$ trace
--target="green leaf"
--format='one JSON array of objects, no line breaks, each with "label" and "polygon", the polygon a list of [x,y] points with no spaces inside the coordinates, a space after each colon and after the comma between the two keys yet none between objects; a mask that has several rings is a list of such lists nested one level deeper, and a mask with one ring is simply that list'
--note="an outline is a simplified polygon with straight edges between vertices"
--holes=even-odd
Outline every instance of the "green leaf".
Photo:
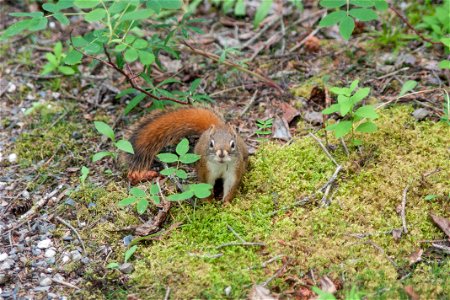
[{"label": "green leaf", "polygon": [[377,113],[376,112],[374,107],[370,105],[365,105],[356,110],[355,115],[360,117],[362,118],[375,119],[379,117]]},{"label": "green leaf", "polygon": [[130,44],[132,44],[136,39],[136,37],[134,36],[129,34],[129,36],[128,34],[125,38],[125,43]]},{"label": "green leaf", "polygon": [[318,295],[317,300],[336,300],[335,296],[332,293],[328,292],[322,290],[316,286],[313,286],[312,289],[312,291]]},{"label": "green leaf", "polygon": [[179,157],[180,162],[184,163],[185,164],[189,164],[193,163],[197,161],[201,158],[201,156],[196,154],[190,153],[184,155],[180,155],[180,159]]},{"label": "green leaf", "polygon": [[413,80],[407,80],[403,85],[399,94],[399,96],[403,96],[404,95],[408,92],[412,90],[417,86],[418,82]]},{"label": "green leaf", "polygon": [[133,246],[126,251],[124,257],[124,262],[126,263],[131,257],[135,252],[137,248],[137,245],[135,245]]},{"label": "green leaf", "polygon": [[115,98],[118,99],[126,95],[127,95],[137,92],[137,90],[133,88],[128,88],[124,90],[123,90],[119,93],[117,94]]},{"label": "green leaf", "polygon": [[97,54],[101,52],[102,52],[103,49],[101,44],[99,43],[94,42],[89,44],[88,44],[83,47],[86,53],[89,54]]},{"label": "green leaf", "polygon": [[132,145],[129,141],[122,139],[115,143],[115,146],[119,149],[125,152],[132,154],[134,154],[133,146]]},{"label": "green leaf", "polygon": [[328,14],[323,18],[322,19],[319,24],[320,27],[328,27],[336,24],[340,22],[343,18],[347,16],[346,12],[344,11],[339,10],[339,11],[332,12]]},{"label": "green leaf", "polygon": [[331,105],[331,106],[327,108],[322,111],[322,114],[326,115],[334,113],[339,111],[340,109],[340,105],[338,104],[335,104]]},{"label": "green leaf", "polygon": [[75,6],[82,9],[87,9],[96,7],[100,2],[101,1],[95,0],[75,0],[74,3]]},{"label": "green leaf", "polygon": [[255,28],[259,26],[259,25],[265,18],[268,14],[273,2],[273,0],[263,0],[265,1],[261,1],[261,3],[257,10],[255,15],[253,24]]},{"label": "green leaf", "polygon": [[156,195],[152,195],[150,198],[152,199],[155,205],[159,205],[160,203],[160,197]]},{"label": "green leaf", "polygon": [[172,201],[179,201],[186,200],[192,198],[194,194],[193,191],[189,190],[182,193],[174,194],[168,196],[167,199],[167,200]]},{"label": "green leaf", "polygon": [[54,65],[55,67],[59,65],[59,62],[54,54],[50,53],[46,53],[45,56],[47,60],[48,60],[50,64]]},{"label": "green leaf", "polygon": [[124,110],[124,115],[126,115],[135,107],[144,99],[146,95],[142,93],[140,93],[134,97],[127,105]]},{"label": "green leaf", "polygon": [[187,179],[188,177],[187,173],[184,170],[180,169],[176,169],[175,175],[179,178],[182,179]]},{"label": "green leaf", "polygon": [[132,46],[137,49],[143,49],[147,47],[148,46],[148,42],[144,39],[139,38],[135,40]]},{"label": "green leaf", "polygon": [[212,187],[213,189],[212,185],[203,183],[199,183],[201,184],[194,184],[190,185],[190,190],[192,190],[193,191],[195,196],[200,199],[208,197],[211,195]]},{"label": "green leaf", "polygon": [[177,170],[176,168],[170,167],[165,169],[164,169],[160,171],[160,174],[166,176],[170,176],[175,174]]},{"label": "green leaf", "polygon": [[63,25],[68,25],[70,24],[70,20],[62,13],[58,12],[53,14],[53,17],[57,20]]},{"label": "green leaf", "polygon": [[136,187],[132,187],[129,192],[132,195],[139,198],[146,197],[146,195],[145,191],[141,189]]},{"label": "green leaf", "polygon": [[339,103],[340,107],[340,111],[339,111],[342,116],[344,116],[352,109],[353,105],[353,103],[349,100],[345,100],[347,101],[342,101]]},{"label": "green leaf", "polygon": [[145,213],[145,212],[147,209],[149,204],[147,200],[145,199],[141,199],[137,204],[136,208],[138,213],[141,214]]},{"label": "green leaf", "polygon": [[158,185],[154,183],[152,183],[150,188],[150,192],[152,195],[156,195],[160,193],[160,189]]},{"label": "green leaf", "polygon": [[15,23],[6,29],[2,35],[2,37],[8,38],[18,34],[27,29],[33,24],[33,19],[27,19]]},{"label": "green leaf", "polygon": [[352,126],[352,122],[350,121],[342,121],[338,123],[334,129],[335,135],[336,138],[340,138],[351,132]]},{"label": "green leaf", "polygon": [[152,9],[138,9],[140,10],[131,11],[124,14],[122,18],[122,21],[133,20],[137,20],[148,19],[152,14],[153,16],[154,12]]},{"label": "green leaf", "polygon": [[450,48],[450,38],[446,37],[444,37],[440,39],[440,43],[441,41],[446,47]]},{"label": "green leaf", "polygon": [[32,32],[33,32],[45,29],[46,28],[48,23],[48,19],[45,17],[36,17],[32,19],[30,25],[28,29],[29,30]]},{"label": "green leaf", "polygon": [[360,89],[354,94],[350,97],[350,101],[354,104],[358,103],[359,102],[369,95],[370,91],[370,89],[369,87],[365,87]]},{"label": "green leaf", "polygon": [[96,8],[88,13],[84,16],[85,20],[89,22],[93,22],[98,21],[102,19],[106,16],[106,12],[105,9],[101,8]]},{"label": "green leaf", "polygon": [[132,48],[128,48],[125,52],[124,55],[125,60],[129,63],[133,62],[138,59],[138,51],[136,49]]},{"label": "green leaf", "polygon": [[89,42],[81,36],[77,36],[72,38],[73,46],[76,47],[82,47],[86,46]]},{"label": "green leaf", "polygon": [[351,141],[354,146],[359,146],[363,144],[362,140],[356,139],[354,139]]},{"label": "green leaf", "polygon": [[428,194],[430,195],[425,196],[424,200],[429,201],[431,201],[437,198],[439,196],[432,194]]},{"label": "green leaf", "polygon": [[351,92],[349,88],[343,87],[345,88],[333,87],[329,89],[331,90],[330,91],[335,94],[337,95],[341,95],[350,96]]},{"label": "green leaf", "polygon": [[370,133],[375,132],[377,130],[377,126],[373,122],[367,121],[367,122],[360,124],[356,129],[357,132]]},{"label": "green leaf", "polygon": [[346,0],[322,0],[318,3],[323,7],[328,8],[337,8],[343,6],[345,3],[346,5]]},{"label": "green leaf", "polygon": [[125,50],[128,46],[127,44],[119,44],[115,46],[114,51],[119,52],[121,52]]},{"label": "green leaf", "polygon": [[76,71],[72,68],[68,66],[58,66],[58,71],[65,75],[73,75],[75,72]]},{"label": "green leaf", "polygon": [[64,63],[70,65],[75,65],[81,62],[82,56],[82,54],[76,50],[73,49],[68,53],[64,59]]},{"label": "green leaf", "polygon": [[160,5],[162,9],[174,10],[179,9],[181,8],[183,4],[182,0],[159,0],[159,5]]},{"label": "green leaf", "polygon": [[120,207],[124,207],[130,205],[134,203],[138,200],[138,198],[131,196],[133,197],[129,197],[125,198],[118,202],[118,206]]},{"label": "green leaf", "polygon": [[44,65],[43,69],[40,74],[43,75],[44,75],[48,74],[55,70],[57,66],[53,64],[49,63],[48,63]]},{"label": "green leaf", "polygon": [[103,158],[108,156],[112,156],[113,154],[112,152],[104,151],[100,152],[99,152],[93,155],[92,160],[94,162],[95,162]]},{"label": "green leaf", "polygon": [[116,262],[111,262],[113,263],[109,263],[106,267],[109,269],[117,269],[119,268],[119,264]]},{"label": "green leaf", "polygon": [[371,7],[375,5],[374,2],[375,1],[367,0],[350,0],[350,4],[352,4],[356,6],[365,7]]},{"label": "green leaf", "polygon": [[350,37],[354,29],[355,25],[354,21],[351,17],[347,16],[343,18],[339,24],[339,31],[344,40],[349,40]]},{"label": "green leaf", "polygon": [[81,172],[81,176],[79,177],[82,184],[83,182],[83,185],[89,173],[89,169],[87,167],[83,166],[82,165]]},{"label": "green leaf", "polygon": [[191,94],[194,93],[195,90],[197,89],[201,82],[201,78],[198,78],[194,80],[191,85],[189,89],[189,91]]},{"label": "green leaf", "polygon": [[189,140],[188,142],[187,138],[183,138],[177,145],[176,148],[176,153],[181,156],[187,153],[189,149]]},{"label": "green leaf", "polygon": [[246,15],[246,10],[245,1],[243,0],[237,0],[234,11],[235,16],[241,16],[241,17]]},{"label": "green leaf", "polygon": [[158,159],[162,161],[162,162],[169,163],[173,163],[178,161],[178,156],[174,154],[170,153],[161,153],[157,155]]},{"label": "green leaf", "polygon": [[123,11],[126,7],[128,3],[128,1],[115,1],[108,9],[111,15],[114,15],[118,13]]},{"label": "green leaf", "polygon": [[140,62],[144,65],[151,65],[155,60],[155,56],[152,52],[146,51],[140,51],[142,50],[138,51],[139,58]]},{"label": "green leaf", "polygon": [[42,12],[17,12],[16,13],[12,13],[8,14],[11,16],[20,17],[43,17],[44,15],[44,13]]},{"label": "green leaf", "polygon": [[61,42],[57,42],[54,46],[54,52],[57,59],[60,60],[60,59],[62,55],[62,44]]},{"label": "green leaf", "polygon": [[58,6],[59,10],[61,10],[73,7],[74,5],[73,0],[60,0],[55,4]]},{"label": "green leaf", "polygon": [[42,8],[47,11],[54,13],[58,12],[60,9],[56,4],[50,3],[46,3],[42,5]]},{"label": "green leaf", "polygon": [[450,60],[444,60],[440,61],[438,65],[440,67],[438,68],[445,69],[450,69]]},{"label": "green leaf", "polygon": [[358,87],[359,81],[358,79],[357,79],[353,81],[350,86],[350,93],[351,93]]},{"label": "green leaf", "polygon": [[373,0],[375,7],[377,10],[382,11],[386,10],[389,7],[387,2],[384,0]]},{"label": "green leaf", "polygon": [[95,127],[98,132],[114,141],[115,141],[115,135],[113,129],[107,124],[101,121],[95,121],[94,123]]},{"label": "green leaf", "polygon": [[353,17],[362,21],[368,21],[375,20],[379,17],[378,16],[372,9],[362,8],[360,8],[350,9],[349,14]]}]

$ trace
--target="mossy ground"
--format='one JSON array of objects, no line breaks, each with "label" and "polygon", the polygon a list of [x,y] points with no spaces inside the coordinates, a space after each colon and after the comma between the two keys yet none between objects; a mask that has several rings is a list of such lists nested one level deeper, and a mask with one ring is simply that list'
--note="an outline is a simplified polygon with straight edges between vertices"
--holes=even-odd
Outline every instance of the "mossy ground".
[{"label": "mossy ground", "polygon": [[[333,155],[344,166],[334,190],[331,205],[324,208],[320,203],[320,193],[317,201],[271,215],[275,210],[289,205],[301,198],[312,194],[325,183],[336,168],[311,137],[299,137],[290,145],[268,143],[262,146],[252,158],[251,167],[244,180],[241,191],[231,205],[223,207],[220,203],[199,203],[195,208],[183,203],[172,208],[170,223],[183,222],[181,226],[160,240],[140,245],[133,261],[135,270],[125,288],[130,293],[136,293],[143,298],[162,298],[169,286],[173,300],[191,297],[216,299],[225,297],[224,288],[231,287],[229,298],[245,298],[252,286],[263,282],[277,272],[288,258],[286,273],[269,284],[273,291],[286,291],[289,287],[288,277],[301,279],[312,270],[317,279],[325,275],[344,287],[337,295],[341,298],[353,287],[371,298],[389,299],[406,297],[403,287],[409,285],[426,298],[443,299],[450,294],[450,261],[426,252],[421,263],[410,267],[408,257],[419,248],[425,249],[430,245],[420,241],[444,238],[443,234],[427,216],[431,212],[449,218],[450,167],[448,163],[449,127],[443,123],[417,122],[410,116],[412,107],[398,107],[382,111],[378,132],[367,136],[361,154],[354,149],[348,158],[339,146]],[[80,218],[93,225],[82,234],[90,239],[90,247],[109,243],[115,251],[110,260],[121,260],[125,248],[121,240],[123,234],[110,231],[140,222],[128,211],[119,209],[113,204],[125,196],[125,190],[111,185],[104,190],[87,188],[78,192],[74,197],[82,201],[85,208],[79,212]],[[396,210],[402,200],[402,192],[408,184],[406,214],[408,233],[396,242],[388,232],[402,226],[401,219]],[[232,246],[216,248],[225,243],[240,241],[229,227],[247,242],[261,242],[267,245],[263,248],[256,246]],[[262,263],[278,256],[284,257],[262,267]],[[424,199],[429,193],[439,196],[431,201]],[[88,210],[86,202],[98,203],[94,209]],[[117,270],[101,278],[115,278]],[[441,171],[427,177],[422,176],[437,169]],[[355,234],[369,234],[359,239]],[[387,256],[397,265],[392,264]]]}]

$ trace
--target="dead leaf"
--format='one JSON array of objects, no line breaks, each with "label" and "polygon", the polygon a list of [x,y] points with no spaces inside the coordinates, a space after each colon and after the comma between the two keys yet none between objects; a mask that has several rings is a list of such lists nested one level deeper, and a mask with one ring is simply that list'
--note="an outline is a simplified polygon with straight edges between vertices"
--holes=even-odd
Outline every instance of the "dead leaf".
[{"label": "dead leaf", "polygon": [[268,289],[263,286],[259,285],[255,285],[250,292],[249,297],[247,297],[251,300],[275,300],[279,298],[273,296]]},{"label": "dead leaf", "polygon": [[279,105],[279,106],[283,113],[283,117],[289,125],[291,123],[294,118],[300,115],[299,111],[289,104],[285,102],[281,102]]},{"label": "dead leaf", "polygon": [[274,122],[273,125],[273,138],[275,138],[280,139],[285,141],[289,141],[292,137],[290,133],[288,124],[287,124],[286,120],[279,117],[276,117]]},{"label": "dead leaf", "polygon": [[420,261],[421,261],[421,256],[422,258],[423,251],[422,249],[418,249],[418,250],[412,253],[409,258],[410,264],[411,265],[412,265]]},{"label": "dead leaf", "polygon": [[420,296],[416,293],[411,285],[409,285],[404,288],[404,289],[406,293],[407,293],[411,300],[419,300],[420,298]]},{"label": "dead leaf", "polygon": [[305,44],[305,49],[310,52],[316,52],[320,50],[320,41],[317,37],[313,36],[311,36],[305,41],[304,46]]},{"label": "dead leaf", "polygon": [[336,286],[335,285],[331,279],[330,279],[326,276],[325,276],[320,279],[321,289],[323,291],[334,294],[337,290]]},{"label": "dead leaf", "polygon": [[434,222],[447,236],[448,237],[450,237],[450,220],[440,217],[430,213],[430,215]]},{"label": "dead leaf", "polygon": [[400,240],[400,239],[402,235],[403,230],[401,229],[395,229],[392,231],[392,235],[395,241],[396,239],[396,241]]}]

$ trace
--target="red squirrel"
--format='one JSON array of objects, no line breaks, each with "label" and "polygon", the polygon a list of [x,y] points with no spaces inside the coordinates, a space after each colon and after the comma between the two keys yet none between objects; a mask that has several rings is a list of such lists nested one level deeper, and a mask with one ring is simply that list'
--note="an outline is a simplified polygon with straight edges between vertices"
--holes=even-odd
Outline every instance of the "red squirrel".
[{"label": "red squirrel", "polygon": [[193,151],[201,157],[196,166],[199,181],[213,185],[221,178],[223,185],[223,203],[229,203],[233,198],[247,166],[248,160],[248,150],[244,141],[230,125],[226,124],[218,114],[207,108],[191,108],[180,108],[155,112],[144,117],[133,131],[130,139],[135,153],[127,157],[130,169],[128,177],[133,183],[149,179],[154,176],[154,172],[148,171],[155,157],[164,146],[177,143],[181,138],[193,135],[201,135]]}]

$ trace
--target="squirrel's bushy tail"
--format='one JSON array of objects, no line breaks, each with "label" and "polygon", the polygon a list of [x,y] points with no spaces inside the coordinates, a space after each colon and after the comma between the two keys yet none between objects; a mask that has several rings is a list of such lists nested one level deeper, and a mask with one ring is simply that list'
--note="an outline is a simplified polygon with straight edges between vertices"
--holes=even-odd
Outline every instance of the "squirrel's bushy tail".
[{"label": "squirrel's bushy tail", "polygon": [[199,135],[214,125],[224,124],[223,119],[211,110],[204,108],[179,108],[166,111],[160,111],[152,113],[142,119],[133,131],[130,140],[133,146],[134,151],[134,155],[129,155],[127,159],[130,171],[140,171],[149,169],[155,156],[160,152],[163,147],[178,142],[181,138],[192,135]]}]

